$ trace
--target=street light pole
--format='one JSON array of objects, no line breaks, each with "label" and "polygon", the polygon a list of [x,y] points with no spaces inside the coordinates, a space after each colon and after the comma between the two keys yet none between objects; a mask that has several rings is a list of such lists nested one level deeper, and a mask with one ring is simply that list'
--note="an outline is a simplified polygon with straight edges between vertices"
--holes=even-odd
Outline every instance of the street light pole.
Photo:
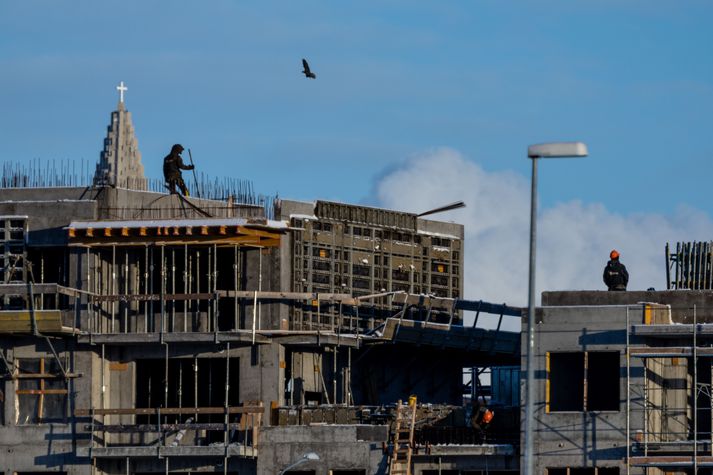
[{"label": "street light pole", "polygon": [[529,264],[528,305],[527,330],[527,358],[526,369],[527,373],[526,394],[525,459],[525,475],[534,475],[533,454],[533,443],[534,399],[533,395],[534,369],[533,355],[534,351],[534,332],[535,286],[536,252],[537,174],[537,157],[532,157],[531,194],[530,235]]},{"label": "street light pole", "polygon": [[529,272],[527,328],[527,343],[525,411],[525,436],[524,471],[525,475],[534,475],[534,355],[535,285],[536,257],[537,197],[537,162],[539,158],[571,158],[588,156],[587,146],[580,142],[561,142],[532,145],[528,148],[528,156],[532,161],[531,204],[530,227]]}]

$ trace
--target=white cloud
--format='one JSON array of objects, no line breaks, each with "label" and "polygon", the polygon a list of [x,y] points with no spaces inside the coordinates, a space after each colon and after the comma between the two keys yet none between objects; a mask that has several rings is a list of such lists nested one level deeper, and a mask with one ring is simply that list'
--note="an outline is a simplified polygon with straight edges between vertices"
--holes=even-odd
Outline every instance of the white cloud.
[{"label": "white cloud", "polygon": [[[487,172],[452,149],[440,148],[415,157],[381,177],[376,184],[377,197],[381,206],[415,212],[427,210],[437,205],[459,200],[466,201],[467,208],[438,215],[434,219],[454,221],[465,225],[465,297],[520,306],[527,305],[527,293],[530,187],[529,178],[512,172]],[[713,240],[713,222],[707,214],[689,207],[680,207],[673,215],[643,214],[624,215],[608,211],[603,205],[572,201],[541,210],[538,220],[537,279],[537,296],[544,290],[558,290],[605,289],[602,279],[602,272],[612,248],[619,250],[630,274],[629,290],[665,289],[664,249],[666,242]]]}]

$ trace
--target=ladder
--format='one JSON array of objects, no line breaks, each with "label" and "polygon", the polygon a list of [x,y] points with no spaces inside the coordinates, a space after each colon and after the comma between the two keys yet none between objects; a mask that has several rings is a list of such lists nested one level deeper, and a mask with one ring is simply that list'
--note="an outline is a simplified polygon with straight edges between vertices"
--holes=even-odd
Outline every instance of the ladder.
[{"label": "ladder", "polygon": [[389,473],[411,475],[411,459],[413,448],[414,431],[416,412],[416,398],[414,397],[409,400],[409,405],[404,405],[400,399],[397,403],[395,421],[392,436],[392,441],[393,449],[389,461]]}]

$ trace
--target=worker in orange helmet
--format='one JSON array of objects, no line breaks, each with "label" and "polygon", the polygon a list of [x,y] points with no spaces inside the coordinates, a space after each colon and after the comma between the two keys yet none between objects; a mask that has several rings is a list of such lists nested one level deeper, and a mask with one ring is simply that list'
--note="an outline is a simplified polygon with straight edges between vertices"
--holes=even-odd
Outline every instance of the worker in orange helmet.
[{"label": "worker in orange helmet", "polygon": [[472,427],[479,431],[481,437],[485,440],[485,432],[488,428],[494,417],[494,412],[485,405],[485,400],[481,404],[477,399],[473,407],[473,412],[471,418],[471,423]]},{"label": "worker in orange helmet", "polygon": [[617,250],[612,250],[610,254],[610,258],[604,270],[603,277],[604,282],[607,286],[609,291],[625,291],[627,287],[629,276],[626,268],[619,260],[620,255]]}]

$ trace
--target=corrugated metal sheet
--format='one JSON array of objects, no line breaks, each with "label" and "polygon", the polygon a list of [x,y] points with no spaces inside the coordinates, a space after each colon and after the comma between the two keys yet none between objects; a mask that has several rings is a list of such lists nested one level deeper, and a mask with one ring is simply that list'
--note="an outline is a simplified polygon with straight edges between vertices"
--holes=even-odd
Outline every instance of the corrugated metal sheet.
[{"label": "corrugated metal sheet", "polygon": [[492,403],[508,406],[519,406],[520,402],[519,397],[520,367],[516,366],[503,366],[492,368],[491,384],[492,388]]}]

